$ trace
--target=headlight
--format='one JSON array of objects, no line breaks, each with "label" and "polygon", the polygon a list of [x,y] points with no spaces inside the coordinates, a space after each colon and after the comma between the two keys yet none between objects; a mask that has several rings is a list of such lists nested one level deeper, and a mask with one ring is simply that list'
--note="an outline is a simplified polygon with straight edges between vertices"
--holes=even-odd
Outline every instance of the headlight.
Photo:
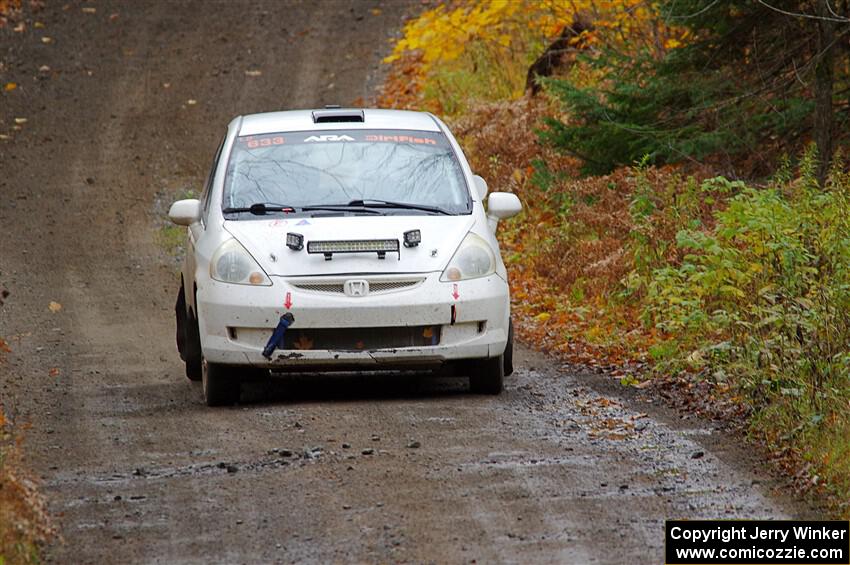
[{"label": "headlight", "polygon": [[271,286],[271,281],[254,259],[235,239],[229,239],[220,246],[213,255],[210,264],[210,275],[213,279],[227,283]]},{"label": "headlight", "polygon": [[487,242],[479,236],[470,232],[463,241],[439,279],[444,282],[464,280],[487,276],[494,273],[496,268],[496,259],[493,251]]}]

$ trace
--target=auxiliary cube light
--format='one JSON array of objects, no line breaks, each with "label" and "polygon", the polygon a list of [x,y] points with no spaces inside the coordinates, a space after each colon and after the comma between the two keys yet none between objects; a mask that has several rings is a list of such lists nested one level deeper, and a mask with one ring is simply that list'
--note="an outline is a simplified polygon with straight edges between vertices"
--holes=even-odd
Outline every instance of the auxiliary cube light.
[{"label": "auxiliary cube light", "polygon": [[416,229],[414,230],[407,231],[403,233],[404,239],[404,243],[405,247],[414,247],[418,246],[421,242],[421,234],[420,230]]},{"label": "auxiliary cube light", "polygon": [[304,247],[303,243],[304,239],[303,235],[291,232],[286,234],[286,245],[291,249],[296,251],[300,251]]}]

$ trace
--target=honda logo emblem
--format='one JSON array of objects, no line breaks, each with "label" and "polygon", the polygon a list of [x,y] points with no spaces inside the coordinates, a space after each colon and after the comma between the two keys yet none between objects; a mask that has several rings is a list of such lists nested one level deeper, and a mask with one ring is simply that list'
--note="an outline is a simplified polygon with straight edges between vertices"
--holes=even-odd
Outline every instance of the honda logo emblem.
[{"label": "honda logo emblem", "polygon": [[344,283],[344,290],[346,295],[353,297],[359,297],[368,295],[369,291],[369,283],[365,280],[349,280]]}]

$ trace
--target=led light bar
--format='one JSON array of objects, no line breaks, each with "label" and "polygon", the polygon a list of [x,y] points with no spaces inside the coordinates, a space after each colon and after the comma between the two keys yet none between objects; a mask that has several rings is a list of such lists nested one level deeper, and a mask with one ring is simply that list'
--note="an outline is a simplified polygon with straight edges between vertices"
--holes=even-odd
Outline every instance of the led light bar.
[{"label": "led light bar", "polygon": [[368,253],[375,252],[380,259],[384,259],[387,252],[401,253],[398,239],[381,239],[379,240],[340,240],[318,241],[309,241],[307,244],[307,252],[313,254],[324,254],[326,260],[331,260],[334,253]]}]

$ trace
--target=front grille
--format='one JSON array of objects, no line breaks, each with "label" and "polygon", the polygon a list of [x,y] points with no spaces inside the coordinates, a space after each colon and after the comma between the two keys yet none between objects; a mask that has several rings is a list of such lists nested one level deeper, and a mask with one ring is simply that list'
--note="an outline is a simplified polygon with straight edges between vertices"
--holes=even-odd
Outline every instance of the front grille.
[{"label": "front grille", "polygon": [[[369,294],[382,294],[411,288],[420,284],[425,279],[395,280],[370,280],[366,279],[369,283]],[[289,282],[294,288],[305,291],[329,294],[344,294],[344,280],[326,281]]]},{"label": "front grille", "polygon": [[370,283],[370,293],[390,292],[395,290],[399,290],[417,285],[420,281],[415,280],[411,281],[394,281],[376,282]]},{"label": "front grille", "polygon": [[291,285],[301,290],[324,293],[337,294],[344,294],[344,288],[342,283],[306,283],[300,284],[301,283]]},{"label": "front grille", "polygon": [[285,333],[283,349],[290,350],[343,350],[352,351],[393,348],[433,346],[440,345],[440,325],[430,326],[351,328],[310,328],[298,329],[294,327]]}]

